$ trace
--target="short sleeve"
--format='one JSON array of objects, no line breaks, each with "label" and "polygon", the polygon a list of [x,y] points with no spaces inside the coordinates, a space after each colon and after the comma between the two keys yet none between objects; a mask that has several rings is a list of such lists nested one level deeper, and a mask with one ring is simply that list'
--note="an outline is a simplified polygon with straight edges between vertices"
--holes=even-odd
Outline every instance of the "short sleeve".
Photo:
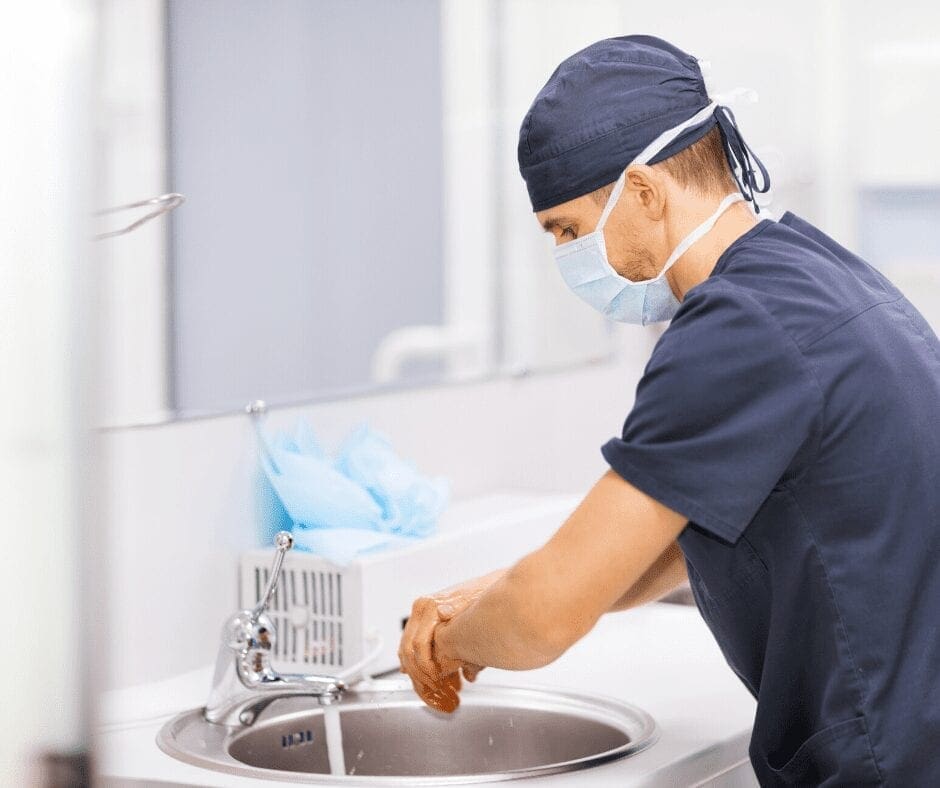
[{"label": "short sleeve", "polygon": [[777,321],[750,293],[725,285],[709,287],[707,282],[689,292],[678,314],[657,344],[637,388],[635,403],[625,422],[621,438],[610,439],[600,450],[612,469],[642,491],[725,541],[735,543],[805,444],[814,445],[823,398],[804,355]]}]

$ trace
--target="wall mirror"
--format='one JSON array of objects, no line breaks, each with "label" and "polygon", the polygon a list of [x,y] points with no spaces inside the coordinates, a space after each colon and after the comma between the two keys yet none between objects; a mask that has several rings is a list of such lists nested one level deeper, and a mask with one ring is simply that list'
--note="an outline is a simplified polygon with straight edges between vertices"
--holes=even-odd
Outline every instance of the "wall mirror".
[{"label": "wall mirror", "polygon": [[105,259],[110,288],[105,310],[105,364],[111,385],[104,422],[119,425],[233,412],[257,397],[278,406],[389,389],[521,374],[608,359],[613,351],[611,326],[568,292],[554,267],[549,244],[532,215],[515,157],[518,128],[529,103],[559,60],[595,33],[551,25],[552,37],[524,50],[505,45],[522,31],[534,42],[545,32],[526,25],[532,4],[443,0],[224,0],[110,4],[104,42],[108,67],[103,96],[101,204],[116,204],[148,193],[182,192],[187,200],[171,217],[109,244]]}]

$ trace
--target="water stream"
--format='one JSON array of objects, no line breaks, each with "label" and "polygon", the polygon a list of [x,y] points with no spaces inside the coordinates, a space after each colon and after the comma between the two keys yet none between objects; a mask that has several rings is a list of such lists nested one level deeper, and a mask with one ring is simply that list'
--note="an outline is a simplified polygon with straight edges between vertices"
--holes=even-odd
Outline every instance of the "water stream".
[{"label": "water stream", "polygon": [[331,775],[346,775],[339,707],[338,704],[332,704],[323,707],[326,741]]}]

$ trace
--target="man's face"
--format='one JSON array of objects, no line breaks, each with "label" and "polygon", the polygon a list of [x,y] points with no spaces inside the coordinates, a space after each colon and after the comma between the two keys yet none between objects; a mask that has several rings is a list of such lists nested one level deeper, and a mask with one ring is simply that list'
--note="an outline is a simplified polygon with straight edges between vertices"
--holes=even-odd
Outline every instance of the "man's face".
[{"label": "man's face", "polygon": [[[604,227],[604,236],[609,263],[617,273],[632,281],[641,281],[655,277],[658,271],[651,245],[659,222],[651,221],[649,207],[650,192],[633,175],[632,167],[626,184]],[[589,195],[585,195],[534,214],[545,231],[553,235],[556,245],[568,242],[594,231],[604,207],[603,203]]]}]

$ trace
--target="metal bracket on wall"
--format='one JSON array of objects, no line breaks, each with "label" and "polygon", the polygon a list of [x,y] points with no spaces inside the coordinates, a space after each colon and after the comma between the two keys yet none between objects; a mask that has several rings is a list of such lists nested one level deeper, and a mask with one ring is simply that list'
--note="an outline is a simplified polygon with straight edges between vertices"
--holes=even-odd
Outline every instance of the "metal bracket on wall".
[{"label": "metal bracket on wall", "polygon": [[168,213],[176,208],[185,201],[185,197],[178,193],[169,193],[160,196],[132,203],[106,209],[95,212],[93,216],[103,216],[134,209],[152,206],[157,206],[154,210],[125,227],[93,236],[94,240],[101,240],[130,233],[145,223],[161,215]]}]

